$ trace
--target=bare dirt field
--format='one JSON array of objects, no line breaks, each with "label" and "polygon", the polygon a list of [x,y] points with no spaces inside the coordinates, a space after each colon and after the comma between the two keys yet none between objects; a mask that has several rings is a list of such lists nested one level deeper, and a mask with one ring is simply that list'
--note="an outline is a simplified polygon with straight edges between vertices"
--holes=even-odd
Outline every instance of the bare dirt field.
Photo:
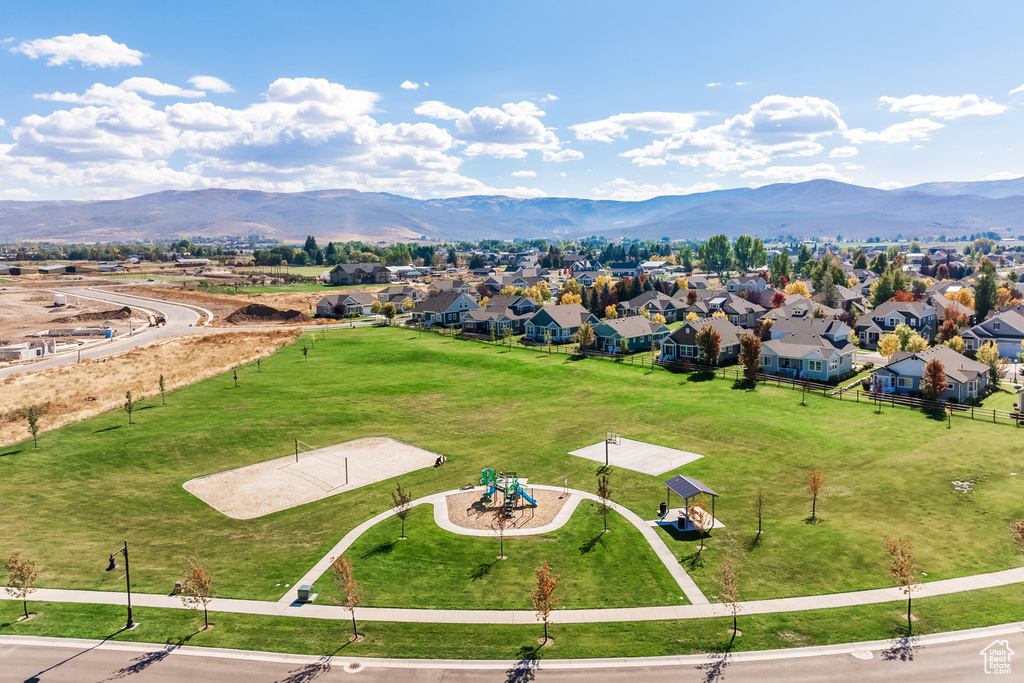
[{"label": "bare dirt field", "polygon": [[298,330],[281,329],[262,331],[243,331],[181,337],[157,342],[105,358],[28,374],[12,376],[0,382],[0,445],[8,445],[29,437],[26,416],[30,406],[36,406],[41,432],[118,408],[124,403],[125,390],[132,390],[133,396],[158,397],[158,377],[163,374],[167,391],[228,371],[234,367],[269,355],[298,336]]},{"label": "bare dirt field", "polygon": [[[18,343],[24,340],[27,334],[54,327],[74,327],[76,323],[65,324],[54,322],[63,317],[100,313],[107,311],[116,311],[119,307],[108,302],[100,302],[69,296],[67,306],[53,307],[53,294],[47,291],[17,287],[6,287],[0,290],[0,343],[7,342]],[[97,324],[95,320],[91,323],[78,323],[76,324]]]},{"label": "bare dirt field", "polygon": [[[449,520],[455,525],[476,530],[490,530],[493,518],[493,511],[502,501],[501,493],[497,494],[490,503],[485,504],[481,500],[484,489],[478,488],[474,490],[448,496],[446,500]],[[511,529],[528,529],[541,527],[551,523],[570,497],[558,491],[544,490],[536,490],[534,497],[538,504],[536,509],[527,504],[516,507],[515,517],[509,527]]]},{"label": "bare dirt field", "polygon": [[190,480],[183,485],[185,489],[222,513],[235,519],[251,519],[332,496],[416,470],[433,466],[438,456],[434,453],[385,437],[367,437],[299,454],[298,460],[292,455]]},{"label": "bare dirt field", "polygon": [[244,288],[237,294],[226,294],[199,291],[194,289],[186,290],[179,286],[154,287],[149,285],[132,288],[133,293],[160,299],[166,298],[170,301],[180,301],[201,306],[208,309],[216,316],[215,324],[226,318],[239,309],[255,304],[262,304],[283,311],[296,310],[301,313],[311,315],[315,314],[316,302],[329,291],[260,293],[245,293]]}]

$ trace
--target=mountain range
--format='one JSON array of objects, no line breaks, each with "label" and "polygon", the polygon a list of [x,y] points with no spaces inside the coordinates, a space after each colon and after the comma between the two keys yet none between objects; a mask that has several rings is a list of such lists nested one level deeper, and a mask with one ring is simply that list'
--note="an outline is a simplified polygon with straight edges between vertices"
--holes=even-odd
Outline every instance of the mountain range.
[{"label": "mountain range", "polygon": [[365,241],[460,240],[531,238],[626,237],[642,239],[704,239],[713,234],[750,235],[767,238],[791,235],[800,238],[843,236],[849,238],[946,235],[950,237],[991,230],[1006,238],[1024,234],[1024,178],[1008,180],[928,183],[898,190],[883,190],[824,180],[658,197],[642,201],[621,201],[558,197],[523,199],[500,196],[470,196],[422,200],[390,194],[337,190],[285,193],[224,189],[161,192],[118,200],[86,201],[0,201],[0,242],[45,241],[83,242],[144,241],[257,235],[286,242],[301,241],[310,233],[320,241],[360,239]]}]

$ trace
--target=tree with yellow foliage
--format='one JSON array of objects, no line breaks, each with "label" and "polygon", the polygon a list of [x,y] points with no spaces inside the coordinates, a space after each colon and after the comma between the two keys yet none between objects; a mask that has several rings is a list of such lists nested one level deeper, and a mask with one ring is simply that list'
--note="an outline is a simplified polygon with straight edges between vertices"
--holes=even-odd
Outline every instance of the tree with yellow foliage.
[{"label": "tree with yellow foliage", "polygon": [[975,305],[974,299],[969,289],[965,287],[953,292],[948,292],[944,295],[948,300],[956,301],[969,308],[973,309]]},{"label": "tree with yellow foliage", "polygon": [[582,296],[579,294],[574,294],[570,292],[564,292],[559,299],[558,304],[565,305],[582,302]]},{"label": "tree with yellow foliage", "polygon": [[648,309],[644,306],[638,310],[638,315],[645,318],[649,320],[651,319],[651,315]]},{"label": "tree with yellow foliage", "polygon": [[785,290],[785,294],[790,295],[800,295],[806,298],[810,298],[810,293],[806,284],[802,281],[797,280],[786,285]]},{"label": "tree with yellow foliage", "polygon": [[966,345],[964,339],[958,335],[952,337],[944,342],[944,345],[960,354],[964,354],[966,350]]},{"label": "tree with yellow foliage", "polygon": [[547,282],[542,280],[538,283],[537,288],[541,297],[538,301],[543,302],[550,300],[552,297],[552,293],[549,286]]},{"label": "tree with yellow foliage", "polygon": [[1014,306],[1021,302],[1021,301],[1013,296],[1013,290],[1005,287],[997,289],[996,302],[997,310],[1005,307]]},{"label": "tree with yellow foliage", "polygon": [[917,334],[914,334],[908,342],[906,350],[913,352],[919,352],[927,350],[929,346],[928,342],[924,338]]},{"label": "tree with yellow foliage", "polygon": [[594,286],[595,286],[596,290],[601,291],[606,285],[610,287],[611,281],[611,277],[606,275],[601,275],[596,278]]},{"label": "tree with yellow foliage", "polygon": [[727,315],[723,312],[719,310],[713,313],[711,317],[716,318],[727,318]]},{"label": "tree with yellow foliage", "polygon": [[617,310],[614,305],[608,305],[605,309],[605,319],[614,319],[618,317]]},{"label": "tree with yellow foliage", "polygon": [[654,322],[664,324],[668,321],[663,315],[659,314],[654,314],[650,319]]},{"label": "tree with yellow foliage", "polygon": [[490,301],[490,297],[484,296],[484,298],[483,296],[479,302],[478,302],[481,307],[486,307],[487,303]]},{"label": "tree with yellow foliage", "polygon": [[881,335],[878,341],[878,350],[881,355],[889,360],[896,352],[900,350],[900,340],[898,336],[891,333]]},{"label": "tree with yellow foliage", "polygon": [[689,282],[685,277],[681,277],[676,279],[675,283],[677,284],[680,290],[689,290]]},{"label": "tree with yellow foliage", "polygon": [[852,276],[847,280],[847,287],[852,288],[861,283],[858,277]]},{"label": "tree with yellow foliage", "polygon": [[690,322],[691,322],[695,321],[699,319],[699,317],[696,312],[691,312],[686,315],[686,320]]}]

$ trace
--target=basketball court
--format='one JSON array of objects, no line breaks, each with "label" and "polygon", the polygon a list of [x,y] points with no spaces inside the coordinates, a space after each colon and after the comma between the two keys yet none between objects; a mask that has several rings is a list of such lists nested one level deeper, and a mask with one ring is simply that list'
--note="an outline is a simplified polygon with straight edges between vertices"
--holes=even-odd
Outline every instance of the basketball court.
[{"label": "basketball court", "polygon": [[608,464],[613,467],[618,467],[656,476],[672,471],[703,457],[702,455],[624,438],[615,434],[609,434],[606,440],[571,452],[568,454],[605,464],[607,447]]},{"label": "basketball court", "polygon": [[322,499],[434,465],[437,454],[385,437],[368,437],[313,450],[301,442],[296,442],[295,454],[193,479],[183,485],[185,489],[225,515],[237,519],[251,519]]}]

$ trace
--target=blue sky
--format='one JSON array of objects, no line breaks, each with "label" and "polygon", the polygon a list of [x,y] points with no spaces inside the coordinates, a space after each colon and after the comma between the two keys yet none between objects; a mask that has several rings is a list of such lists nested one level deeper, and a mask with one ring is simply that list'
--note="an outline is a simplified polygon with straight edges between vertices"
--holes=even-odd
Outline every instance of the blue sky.
[{"label": "blue sky", "polygon": [[1024,78],[1023,4],[1007,2],[710,3],[542,2],[484,3],[207,2],[117,4],[80,2],[6,3],[0,9],[0,199],[114,199],[168,189],[224,187],[290,191],[343,188],[425,197],[493,193],[626,199],[826,177],[885,189],[936,180],[975,180],[1023,176]]}]

